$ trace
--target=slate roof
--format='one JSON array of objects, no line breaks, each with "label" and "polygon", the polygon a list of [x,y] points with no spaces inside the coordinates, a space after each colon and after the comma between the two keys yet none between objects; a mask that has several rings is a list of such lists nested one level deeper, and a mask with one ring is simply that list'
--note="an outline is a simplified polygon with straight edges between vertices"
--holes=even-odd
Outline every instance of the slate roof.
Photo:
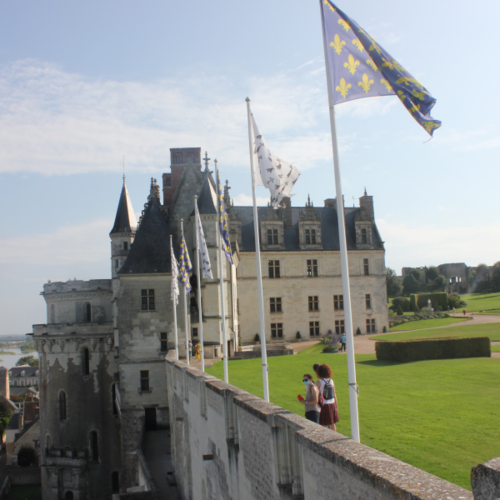
[{"label": "slate roof", "polygon": [[[39,367],[24,366],[20,366],[18,367],[14,367],[9,370],[9,376],[12,380],[12,378],[27,377],[31,378],[40,376],[35,373],[39,370]],[[22,373],[24,370],[25,374],[23,376]]]},{"label": "slate roof", "polygon": [[[331,207],[314,208],[315,213],[321,217],[321,228],[322,250],[340,250],[338,226],[337,213],[336,209]],[[234,207],[234,212],[241,217],[242,223],[242,247],[240,251],[255,252],[255,241],[253,217],[253,207]],[[280,251],[296,251],[300,250],[299,239],[299,213],[305,209],[301,207],[292,207],[292,227],[285,227],[284,234],[285,245]],[[346,231],[346,235],[348,250],[356,250],[355,221],[355,215],[359,208],[345,207]],[[378,250],[384,250],[383,243],[374,223],[373,223],[372,234],[373,249]],[[262,221],[266,216],[268,212],[268,207],[258,207],[258,212],[259,220]]]},{"label": "slate roof", "polygon": [[26,393],[30,393],[34,396],[38,396],[38,391],[32,387],[16,386],[10,386],[9,391],[11,396],[18,396],[22,395]]},{"label": "slate roof", "polygon": [[171,273],[170,246],[170,230],[165,220],[156,197],[152,196],[148,204],[126,260],[118,275],[137,274],[164,273]]},{"label": "slate roof", "polygon": [[115,219],[115,222],[110,234],[119,233],[129,233],[135,230],[137,225],[137,221],[133,209],[124,178],[124,181],[122,189]]},{"label": "slate roof", "polygon": [[215,191],[211,183],[208,175],[206,175],[203,183],[202,188],[198,197],[198,209],[200,214],[216,214],[217,210],[215,205],[217,198]]},{"label": "slate roof", "polygon": [[30,423],[25,424],[23,428],[20,432],[15,434],[14,442],[15,441],[16,441],[22,437],[39,419],[39,417],[38,416],[35,420],[28,422]]}]

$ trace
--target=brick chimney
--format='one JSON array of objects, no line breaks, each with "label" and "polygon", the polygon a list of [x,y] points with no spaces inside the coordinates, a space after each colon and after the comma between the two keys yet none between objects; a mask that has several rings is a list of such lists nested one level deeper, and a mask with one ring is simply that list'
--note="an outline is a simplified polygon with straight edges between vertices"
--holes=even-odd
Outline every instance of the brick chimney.
[{"label": "brick chimney", "polygon": [[194,165],[198,171],[201,171],[201,148],[170,148],[171,158],[171,173],[164,173],[162,177],[163,179],[163,202],[164,206],[171,206],[175,192],[178,186],[185,168],[187,165]]}]

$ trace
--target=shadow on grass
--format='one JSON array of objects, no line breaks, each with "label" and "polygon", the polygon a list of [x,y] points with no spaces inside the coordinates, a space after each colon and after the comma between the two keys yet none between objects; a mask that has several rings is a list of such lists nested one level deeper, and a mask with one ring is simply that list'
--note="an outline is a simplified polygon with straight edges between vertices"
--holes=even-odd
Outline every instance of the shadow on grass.
[{"label": "shadow on grass", "polygon": [[391,361],[373,360],[366,360],[364,361],[357,361],[356,364],[360,364],[369,366],[382,367],[392,366],[404,364],[408,363]]}]

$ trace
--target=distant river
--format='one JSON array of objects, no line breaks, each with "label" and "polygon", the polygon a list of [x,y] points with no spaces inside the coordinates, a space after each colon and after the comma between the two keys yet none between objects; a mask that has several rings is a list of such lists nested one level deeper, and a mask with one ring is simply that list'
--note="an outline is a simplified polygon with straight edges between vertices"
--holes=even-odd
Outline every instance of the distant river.
[{"label": "distant river", "polygon": [[14,367],[19,359],[20,358],[25,356],[32,355],[38,358],[38,354],[37,351],[27,352],[22,352],[20,348],[7,347],[2,349],[7,352],[11,352],[16,354],[5,354],[0,351],[0,365],[8,369]]}]

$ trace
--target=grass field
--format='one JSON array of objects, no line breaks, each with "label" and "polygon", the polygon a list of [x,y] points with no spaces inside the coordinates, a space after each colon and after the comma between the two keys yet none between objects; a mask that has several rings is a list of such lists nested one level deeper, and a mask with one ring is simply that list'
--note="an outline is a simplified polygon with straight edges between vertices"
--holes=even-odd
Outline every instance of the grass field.
[{"label": "grass field", "polygon": [[465,324],[446,328],[436,328],[428,330],[424,330],[415,332],[407,332],[377,335],[369,338],[376,340],[400,340],[420,338],[427,338],[431,337],[435,338],[442,337],[477,337],[488,336],[493,341],[500,341],[500,323],[488,323],[490,324],[470,325]]},{"label": "grass field", "polygon": [[492,345],[491,348],[492,352],[500,352],[500,345]]},{"label": "grass field", "polygon": [[494,310],[490,310],[482,312],[476,312],[473,314],[478,315],[500,315],[500,309],[492,309]]},{"label": "grass field", "polygon": [[15,486],[11,487],[7,496],[5,500],[42,500],[42,494],[40,486]]},{"label": "grass field", "polygon": [[390,327],[390,331],[398,331],[415,330],[429,328],[433,328],[441,326],[447,326],[451,324],[462,322],[467,320],[464,318],[442,318],[440,319],[432,319],[416,321],[413,321],[395,326]]},{"label": "grass field", "polygon": [[[492,309],[500,309],[500,293],[492,293],[488,294],[471,294],[461,295],[461,300],[466,301],[467,305],[465,308],[466,312],[478,311]],[[464,308],[460,308],[456,310],[458,311],[463,310]]]},{"label": "grass field", "polygon": [[[360,389],[359,403],[361,438],[363,443],[470,490],[470,468],[475,465],[500,455],[497,433],[500,408],[500,383],[498,377],[500,359],[478,358],[424,361],[404,364],[377,361],[374,355],[357,355],[357,378]],[[304,407],[297,401],[296,394],[303,393],[302,374],[312,372],[313,363],[328,363],[333,368],[339,404],[340,420],[337,431],[350,437],[346,356],[321,353],[321,345],[316,345],[295,356],[269,357],[271,402],[300,415],[304,415]],[[262,398],[261,359],[229,362],[229,375],[231,383]],[[206,372],[223,379],[223,365],[219,362]]]}]

